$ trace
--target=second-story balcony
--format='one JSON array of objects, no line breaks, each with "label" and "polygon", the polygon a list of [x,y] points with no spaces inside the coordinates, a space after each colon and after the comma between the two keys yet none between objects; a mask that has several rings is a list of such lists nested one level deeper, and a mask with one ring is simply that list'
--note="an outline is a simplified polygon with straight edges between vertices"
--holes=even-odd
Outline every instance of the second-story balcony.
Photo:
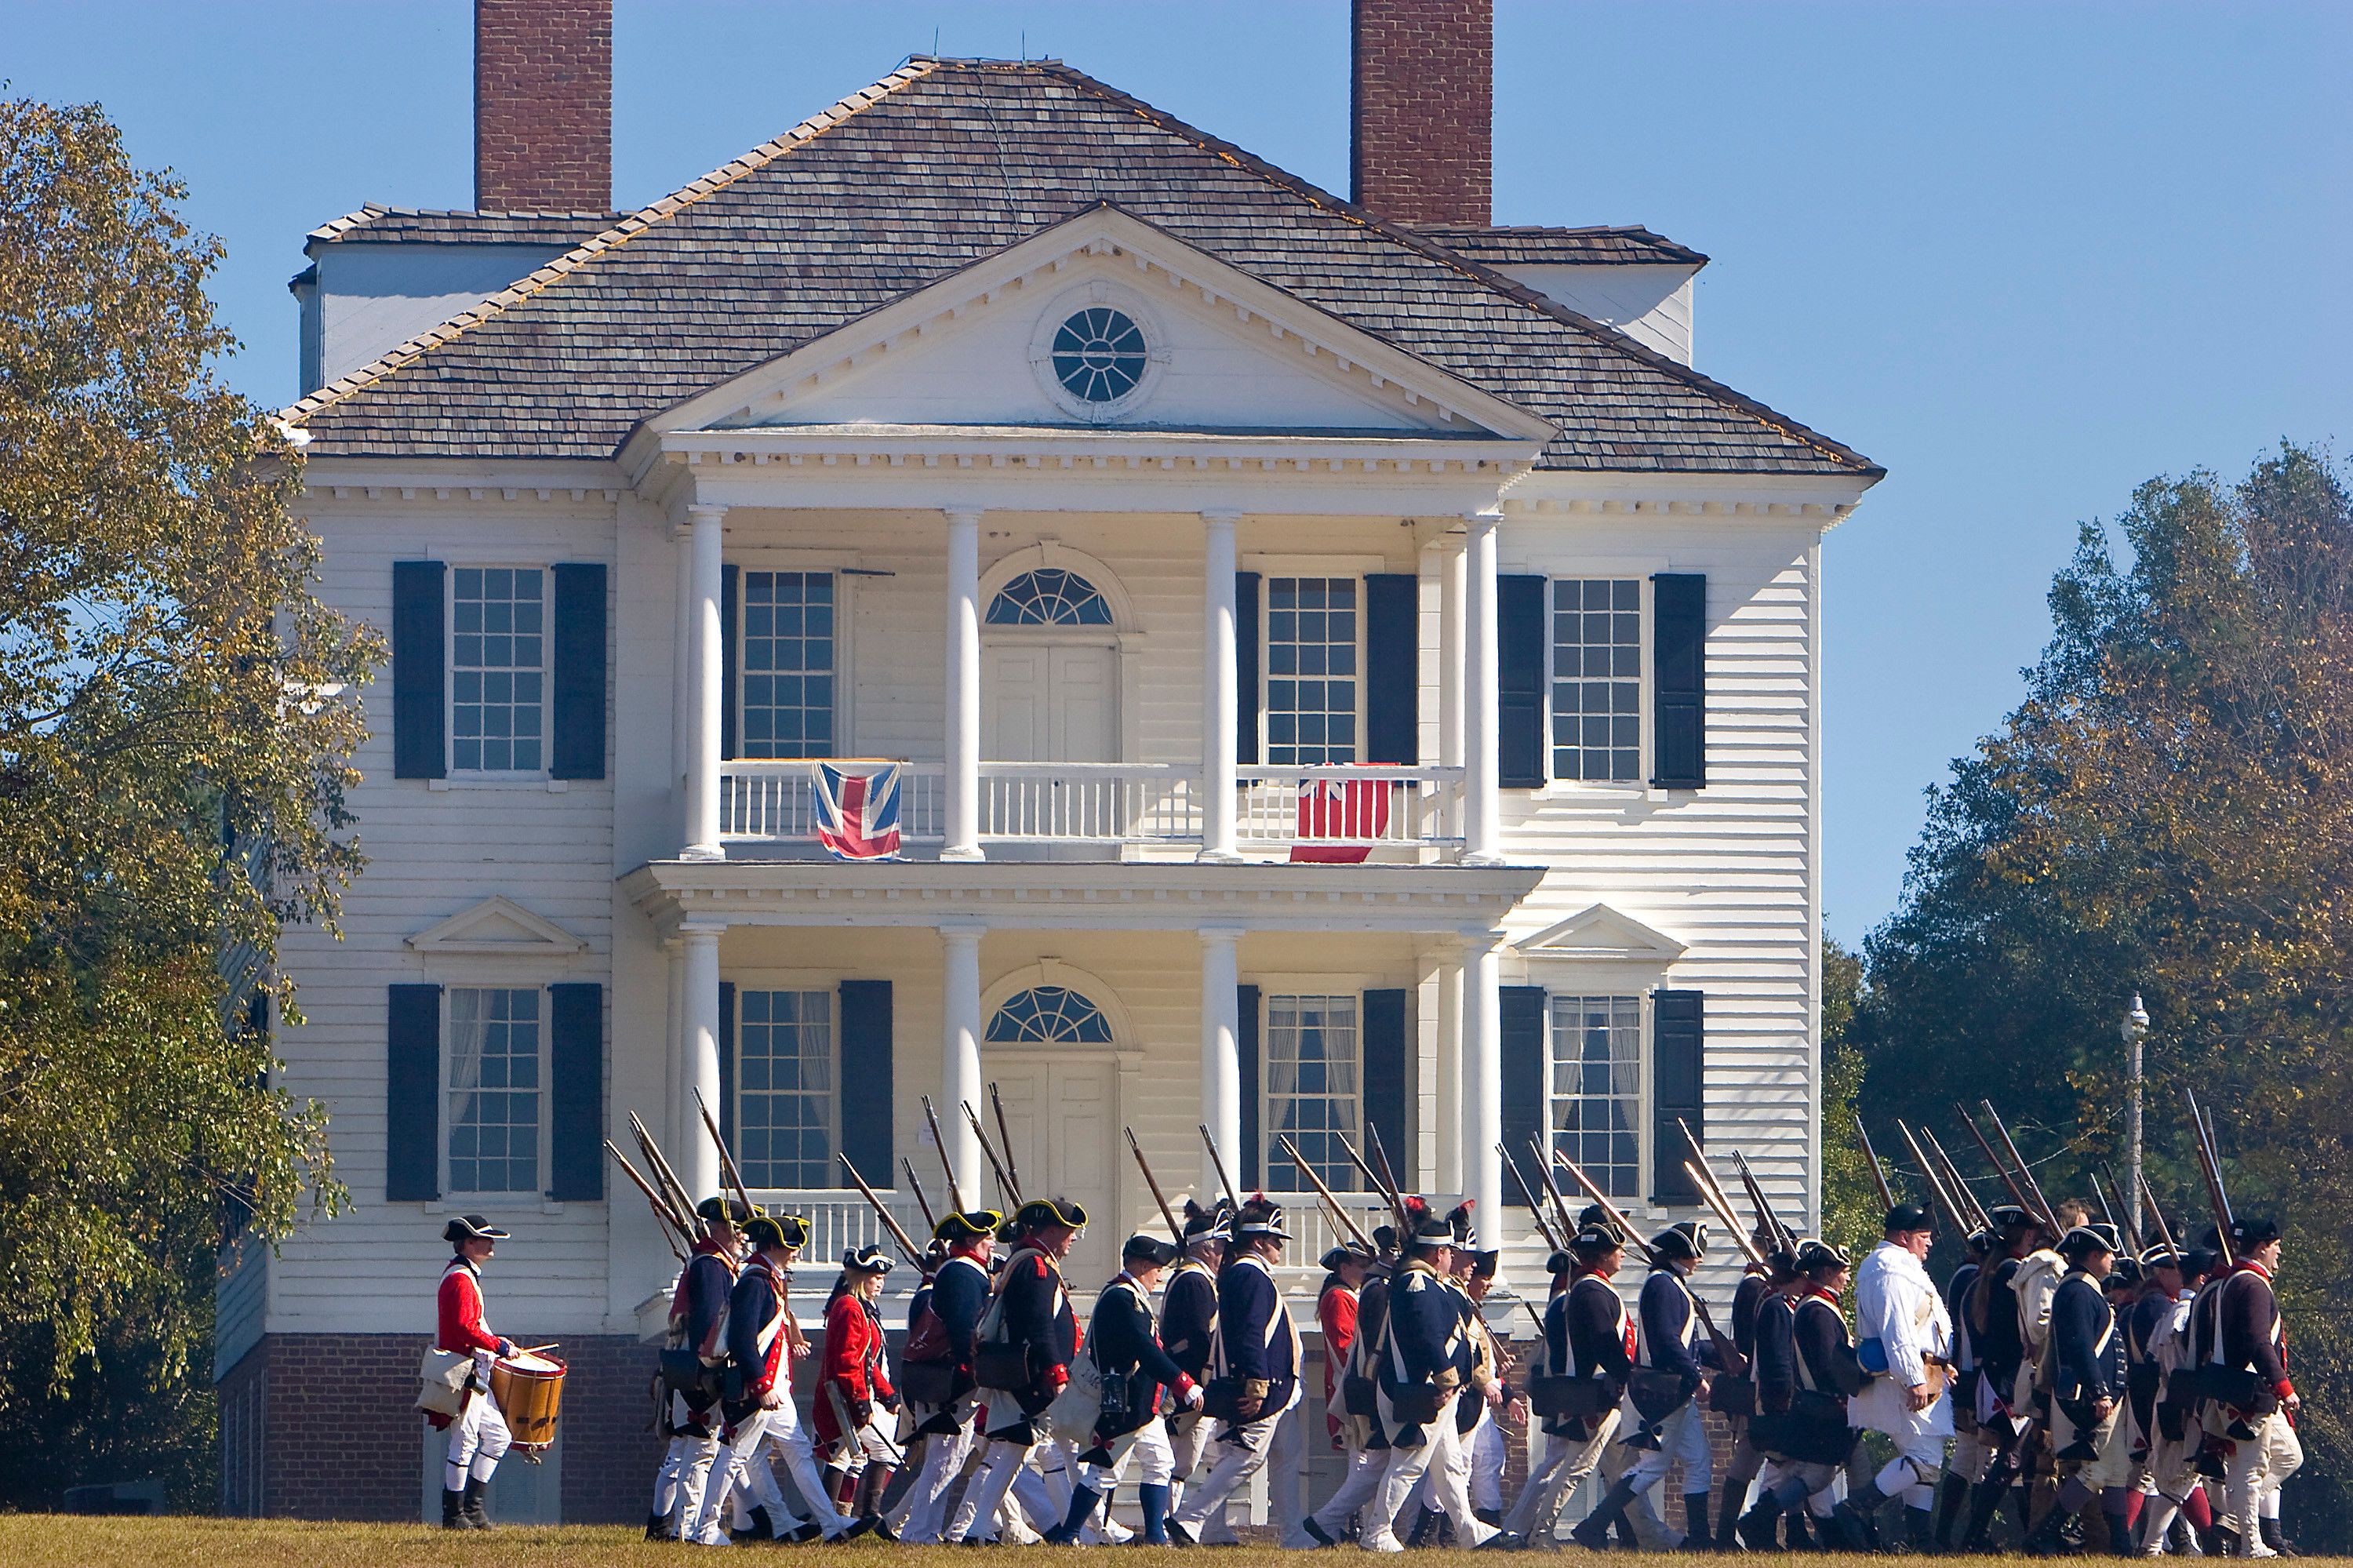
[{"label": "second-story balcony", "polygon": [[[1193,859],[1204,845],[1207,786],[1201,768],[1176,763],[978,763],[978,837],[991,854],[1096,860]],[[1237,767],[1233,793],[1236,849],[1246,860],[1324,862],[1367,859],[1411,863],[1451,861],[1460,853],[1461,768],[1341,766],[1337,767]],[[742,853],[784,857],[818,853],[815,764],[804,759],[730,760],[722,765],[721,839]],[[916,857],[936,854],[945,840],[945,767],[918,762],[899,769],[902,841]]]}]

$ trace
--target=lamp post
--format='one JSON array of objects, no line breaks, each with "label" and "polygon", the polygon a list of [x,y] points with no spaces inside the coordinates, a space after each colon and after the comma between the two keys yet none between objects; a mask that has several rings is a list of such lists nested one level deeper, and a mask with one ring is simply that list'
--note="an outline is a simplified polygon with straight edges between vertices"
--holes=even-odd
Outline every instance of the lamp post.
[{"label": "lamp post", "polygon": [[2127,1190],[2125,1198],[2131,1225],[2137,1232],[2141,1226],[2143,1150],[2143,1089],[2144,1044],[2151,1024],[2139,993],[2136,992],[2119,1031],[2129,1050],[2127,1117],[2128,1120]]}]

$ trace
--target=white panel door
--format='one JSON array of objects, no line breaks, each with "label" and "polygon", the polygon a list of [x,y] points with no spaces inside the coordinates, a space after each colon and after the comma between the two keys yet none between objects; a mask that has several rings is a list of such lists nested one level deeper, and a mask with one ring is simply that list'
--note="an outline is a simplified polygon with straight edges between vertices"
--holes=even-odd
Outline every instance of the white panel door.
[{"label": "white panel door", "polygon": [[982,757],[989,760],[1020,762],[1055,760],[1053,735],[1050,646],[989,646],[984,661]]},{"label": "white panel door", "polygon": [[1049,652],[1052,760],[1093,763],[1119,761],[1114,650],[1099,646],[1052,647]]},{"label": "white panel door", "polygon": [[[1118,1249],[1124,1240],[1116,1209],[1116,1097],[1113,1064],[1098,1059],[1027,1056],[1019,1059],[985,1058],[985,1070],[1000,1091],[1016,1172],[1025,1192],[1031,1197],[1061,1196],[1084,1205],[1092,1220],[1065,1265],[1065,1275],[1083,1321],[1095,1293],[1117,1268]],[[992,1144],[998,1139],[993,1110],[982,1108]]]}]

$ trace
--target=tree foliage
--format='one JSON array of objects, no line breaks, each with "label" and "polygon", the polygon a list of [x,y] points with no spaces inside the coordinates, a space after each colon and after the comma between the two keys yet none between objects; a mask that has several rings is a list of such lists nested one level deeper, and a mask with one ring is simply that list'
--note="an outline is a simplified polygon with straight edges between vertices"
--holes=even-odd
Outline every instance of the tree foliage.
[{"label": "tree foliage", "polygon": [[[311,596],[315,544],[290,511],[300,462],[266,412],[217,383],[213,366],[231,339],[213,320],[204,284],[222,251],[177,216],[178,183],[132,167],[101,111],[0,101],[0,1337],[8,1362],[0,1392],[0,1454],[23,1454],[141,1383],[159,1411],[202,1385],[214,1261],[226,1221],[248,1217],[259,1238],[280,1236],[307,1207],[334,1202],[322,1112],[268,1086],[270,1059],[244,982],[265,970],[281,921],[334,918],[338,892],[360,863],[343,801],[360,720],[338,694],[366,677],[375,649]],[[72,1479],[0,1459],[27,1487]]]},{"label": "tree foliage", "polygon": [[2299,1383],[2310,1386],[2304,1436],[2315,1461],[2297,1489],[2339,1513],[2353,1470],[2353,1336],[2338,1312],[2353,1286],[2353,1261],[2337,1244],[2353,1224],[2353,523],[2345,480],[2317,453],[2289,446],[2232,485],[2207,472],[2143,484],[2116,525],[2130,563],[2118,562],[2106,530],[2088,524],[2050,594],[2054,630],[2018,710],[1936,789],[1900,909],[1867,943],[1871,987],[1855,1033],[1870,1061],[1864,1099],[1874,1118],[1915,1117],[1960,1137],[1951,1101],[1989,1097],[2010,1120],[2049,1196],[2084,1191],[2098,1162],[2123,1170],[2126,1055],[2117,1026],[2134,991],[2144,993],[2155,1026],[2147,1051],[2149,1169],[2177,1225],[2207,1207],[2189,1157],[2183,1086],[2215,1109],[2238,1210],[2279,1210],[2291,1228],[2282,1283]]}]

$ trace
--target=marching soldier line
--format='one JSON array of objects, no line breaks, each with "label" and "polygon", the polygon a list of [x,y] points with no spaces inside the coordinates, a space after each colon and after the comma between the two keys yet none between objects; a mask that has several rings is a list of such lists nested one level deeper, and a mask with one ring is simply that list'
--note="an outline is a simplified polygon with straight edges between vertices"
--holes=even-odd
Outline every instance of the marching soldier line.
[{"label": "marching soldier line", "polygon": [[[1737,1154],[1756,1224],[1744,1229],[1689,1129],[1693,1180],[1748,1263],[1719,1323],[1691,1281],[1708,1252],[1710,1225],[1683,1220],[1646,1239],[1566,1155],[1552,1156],[1594,1202],[1575,1215],[1543,1156],[1544,1201],[1512,1165],[1552,1255],[1525,1365],[1484,1310],[1500,1257],[1472,1245],[1470,1203],[1440,1215],[1340,1140],[1392,1218],[1366,1236],[1288,1141],[1282,1145],[1350,1237],[1321,1256],[1322,1440],[1342,1462],[1337,1488],[1310,1509],[1302,1339],[1275,1274],[1290,1239],[1282,1206],[1262,1193],[1172,1209],[1144,1165],[1170,1235],[1134,1234],[1082,1320],[1061,1266],[1090,1217],[1066,1199],[1020,1197],[1017,1176],[988,1150],[1012,1213],[955,1203],[919,1248],[854,1169],[849,1172],[921,1277],[894,1377],[878,1299],[893,1261],[873,1246],[840,1257],[805,1424],[791,1392],[793,1365],[813,1352],[790,1307],[790,1275],[809,1238],[805,1220],[759,1213],[721,1150],[733,1192],[693,1203],[634,1118],[649,1179],[612,1150],[684,1247],[658,1387],[667,1448],[654,1484],[647,1536],[703,1545],[880,1538],[912,1544],[1229,1544],[1230,1505],[1261,1473],[1283,1547],[1709,1550],[1989,1551],[2006,1515],[2008,1542],[2034,1555],[2080,1550],[2089,1535],[2113,1555],[2280,1555],[2279,1489],[2302,1460],[2274,1277],[2282,1242],[2275,1222],[2232,1216],[2207,1124],[2191,1108],[2216,1224],[2181,1246],[2144,1184],[2160,1239],[2151,1245],[2074,1202],[2050,1205],[1995,1117],[2010,1163],[1969,1123],[2015,1201],[1985,1211],[1927,1131],[1906,1129],[1936,1211],[1896,1200],[1865,1140],[1886,1206],[1881,1241],[1863,1257],[1783,1225]],[[453,1221],[426,1392],[464,1382],[458,1403],[419,1399],[448,1436],[443,1524],[490,1529],[483,1494],[510,1441],[506,1367],[532,1358],[487,1327],[480,1272],[506,1232],[474,1215]],[[1926,1266],[1939,1215],[1964,1238],[1964,1259],[1940,1288]],[[1530,1426],[1526,1480],[1505,1507],[1506,1426]],[[1630,1311],[1618,1281],[1631,1251],[1648,1268]],[[1563,1534],[1565,1509],[1590,1478],[1599,1500]],[[1730,1428],[1720,1489],[1707,1412]],[[1110,1507],[1131,1485],[1134,1531]],[[1680,1529],[1662,1492],[1681,1478]]]}]

